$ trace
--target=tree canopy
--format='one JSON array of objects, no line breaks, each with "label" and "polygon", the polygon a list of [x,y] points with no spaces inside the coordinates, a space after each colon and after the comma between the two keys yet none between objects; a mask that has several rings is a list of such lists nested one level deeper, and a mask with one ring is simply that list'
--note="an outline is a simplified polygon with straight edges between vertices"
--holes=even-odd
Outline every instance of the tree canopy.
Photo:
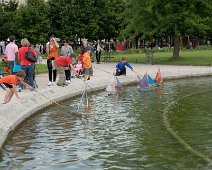
[{"label": "tree canopy", "polygon": [[2,24],[0,26],[1,34],[0,39],[6,39],[12,34],[16,36],[19,39],[26,37],[33,43],[42,43],[46,41],[51,34],[53,34],[63,39],[75,40],[79,38],[87,38],[90,40],[94,40],[98,38],[103,39],[117,38],[121,28],[122,14],[124,8],[124,4],[123,0],[49,0],[48,2],[44,2],[44,0],[28,0],[28,4],[25,6],[21,6],[17,9],[17,3],[10,1],[10,3],[0,6],[0,20]]},{"label": "tree canopy", "polygon": [[124,38],[129,36],[133,38],[140,38],[145,40],[149,40],[165,36],[170,36],[174,43],[174,50],[173,57],[179,57],[179,35],[205,35],[212,36],[212,1],[210,0],[152,0],[69,0],[49,0],[48,2],[44,2],[44,0],[28,0],[28,4],[25,6],[18,6],[17,2],[11,1],[7,4],[0,5],[0,39],[3,40],[7,39],[11,35],[15,35],[17,39],[28,38],[33,43],[42,43],[46,42],[49,36],[53,34],[62,39],[75,40],[79,38],[88,38],[90,41],[98,39],[107,39],[120,37]]},{"label": "tree canopy", "polygon": [[171,0],[173,1],[167,0],[148,0],[150,1],[142,0],[128,0],[127,3],[127,7],[125,11],[126,23],[126,29],[123,31],[125,34],[142,35],[142,38],[152,38],[160,36],[169,35],[174,39],[174,49],[173,56],[178,58],[179,54],[179,43],[178,38],[180,33],[185,34],[191,33],[196,34],[204,34],[210,30],[212,25],[211,24],[212,19],[211,15],[212,5],[212,0]]}]

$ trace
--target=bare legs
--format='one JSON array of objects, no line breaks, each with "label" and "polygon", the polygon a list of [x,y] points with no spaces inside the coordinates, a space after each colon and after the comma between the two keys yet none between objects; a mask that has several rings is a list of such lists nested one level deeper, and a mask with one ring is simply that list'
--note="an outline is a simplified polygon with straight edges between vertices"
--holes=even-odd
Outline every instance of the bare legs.
[{"label": "bare legs", "polygon": [[11,89],[7,88],[6,91],[6,93],[4,99],[4,104],[8,103],[8,101],[9,103],[12,97],[13,97],[14,93]]}]

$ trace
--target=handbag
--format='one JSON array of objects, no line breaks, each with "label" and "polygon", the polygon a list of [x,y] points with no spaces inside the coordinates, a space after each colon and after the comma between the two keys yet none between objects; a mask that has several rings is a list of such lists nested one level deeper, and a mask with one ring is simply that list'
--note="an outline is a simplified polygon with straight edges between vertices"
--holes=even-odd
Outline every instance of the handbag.
[{"label": "handbag", "polygon": [[33,63],[37,62],[37,59],[35,58],[30,50],[30,47],[28,47],[28,50],[25,54],[25,59]]}]

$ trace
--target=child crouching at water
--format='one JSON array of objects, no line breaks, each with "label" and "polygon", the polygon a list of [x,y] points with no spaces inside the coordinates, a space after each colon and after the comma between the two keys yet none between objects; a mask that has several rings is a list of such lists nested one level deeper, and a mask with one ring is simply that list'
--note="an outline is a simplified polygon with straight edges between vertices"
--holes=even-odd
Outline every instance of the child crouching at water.
[{"label": "child crouching at water", "polygon": [[32,87],[26,83],[24,82],[23,81],[26,76],[25,72],[23,70],[19,70],[21,71],[18,71],[16,75],[12,75],[6,76],[0,79],[0,82],[1,86],[5,88],[6,89],[6,93],[4,99],[4,103],[2,104],[5,104],[9,102],[10,102],[10,101],[14,94],[15,94],[18,99],[19,99],[19,98],[16,86],[17,84],[22,83],[23,85],[31,90],[33,90],[33,87]]},{"label": "child crouching at water", "polygon": [[116,76],[125,75],[126,75],[126,67],[124,66],[126,66],[132,70],[133,72],[133,70],[132,66],[128,63],[126,58],[124,57],[122,57],[122,61],[118,62],[116,66]]}]

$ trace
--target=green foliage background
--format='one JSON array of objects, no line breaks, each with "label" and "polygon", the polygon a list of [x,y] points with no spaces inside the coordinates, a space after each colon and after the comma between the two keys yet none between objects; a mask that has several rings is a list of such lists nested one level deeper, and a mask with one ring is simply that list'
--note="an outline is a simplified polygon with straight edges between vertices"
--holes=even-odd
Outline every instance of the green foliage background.
[{"label": "green foliage background", "polygon": [[31,43],[46,43],[49,37],[53,34],[62,39],[75,40],[79,38],[86,38],[90,41],[98,39],[103,39],[118,38],[122,40],[129,36],[132,41],[140,39],[149,41],[169,36],[174,44],[173,53],[173,57],[179,57],[180,48],[179,39],[180,34],[185,37],[188,35],[196,35],[212,37],[212,0],[143,0],[49,0],[48,2],[44,2],[44,0],[28,0],[28,4],[25,6],[18,6],[18,4],[12,1],[7,4],[0,5],[0,40],[5,40],[11,35],[15,35],[18,40],[27,37]]},{"label": "green foliage background", "polygon": [[123,3],[123,0],[49,0],[48,2],[44,2],[44,0],[28,0],[28,4],[26,6],[22,6],[18,7],[18,4],[12,1],[7,4],[0,5],[0,40],[5,40],[11,35],[15,35],[17,39],[21,39],[25,37],[29,39],[31,43],[43,43],[47,42],[49,36],[53,34],[60,38],[64,39],[75,40],[79,38],[87,38],[90,40],[95,40],[99,38],[103,39],[104,38],[108,39],[117,37],[120,31],[121,27],[122,17],[122,13],[124,9],[125,3]]}]

